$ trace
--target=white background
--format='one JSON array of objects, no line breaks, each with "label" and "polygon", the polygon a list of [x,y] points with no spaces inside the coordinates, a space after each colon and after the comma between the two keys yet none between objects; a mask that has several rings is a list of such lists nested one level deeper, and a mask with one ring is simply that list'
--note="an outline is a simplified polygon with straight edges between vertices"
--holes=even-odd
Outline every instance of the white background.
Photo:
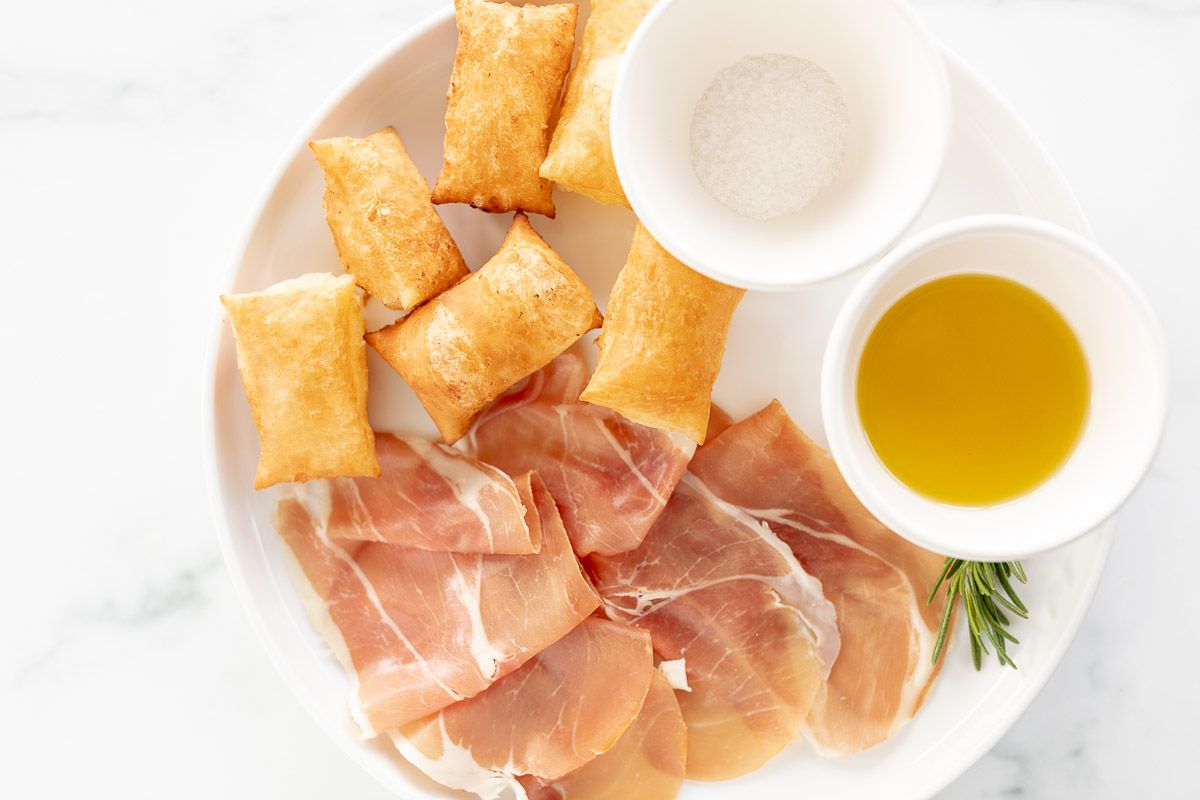
[{"label": "white background", "polygon": [[[0,466],[0,798],[384,798],[384,794],[323,737],[276,676],[238,608],[218,554],[199,457],[201,372],[206,339],[230,253],[271,165],[302,123],[353,68],[444,0],[210,0],[198,4],[159,0],[1,0],[0,5]],[[938,35],[1000,89],[1041,137],[1075,188],[1101,242],[1142,282],[1165,326],[1171,352],[1173,402],[1163,449],[1149,478],[1124,511],[1113,556],[1093,608],[1061,668],[1028,713],[988,756],[944,793],[948,798],[1185,798],[1200,794],[1195,751],[1200,721],[1200,462],[1200,0],[917,0],[918,10]]]}]

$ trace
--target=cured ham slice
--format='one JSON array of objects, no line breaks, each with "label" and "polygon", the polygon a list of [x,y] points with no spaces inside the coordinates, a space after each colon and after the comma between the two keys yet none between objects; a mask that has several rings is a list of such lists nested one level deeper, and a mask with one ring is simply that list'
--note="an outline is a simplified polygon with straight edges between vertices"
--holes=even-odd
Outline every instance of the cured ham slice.
[{"label": "cured ham slice", "polygon": [[580,557],[593,552],[609,555],[631,550],[639,544],[666,503],[696,447],[685,437],[631,422],[612,410],[577,401],[588,375],[583,360],[576,354],[563,354],[520,386],[499,399],[477,422],[468,441],[478,457],[512,474],[535,469],[546,483],[558,503],[571,541]]},{"label": "cured ham slice", "polygon": [[788,547],[765,525],[713,495],[699,479],[687,473],[638,549],[615,556],[593,556],[588,564],[610,615],[628,619],[651,633],[655,649],[663,659],[683,659],[690,691],[679,700],[688,729],[687,776],[709,780],[730,778],[756,769],[794,738],[840,649],[833,607],[824,596],[819,582],[805,572]]},{"label": "cured ham slice", "polygon": [[526,521],[542,544],[538,554],[518,555],[463,554],[422,550],[384,543],[339,541],[330,537],[331,495],[328,483],[300,486],[276,508],[275,525],[294,557],[298,581],[315,625],[345,666],[354,686],[351,713],[367,737],[422,717],[478,693],[565,635],[599,606],[599,600],[575,559],[552,497],[535,475],[516,482],[525,489]]},{"label": "cured ham slice", "polygon": [[526,797],[518,776],[530,775],[550,782],[575,771],[615,745],[638,715],[647,696],[654,670],[649,636],[641,630],[592,616],[544,651],[482,693],[399,729],[392,738],[400,752],[426,774],[449,787],[472,792],[488,800],[507,794]]},{"label": "cured ham slice", "polygon": [[838,654],[839,640],[834,609],[823,594],[820,583],[804,571],[788,547],[767,526],[715,496],[695,475],[686,473],[646,539],[637,550],[611,557],[596,556],[589,561],[596,584],[609,608],[639,617],[659,606],[674,603],[688,593],[741,580],[753,580],[769,586],[787,604],[799,610],[823,665],[832,665]]},{"label": "cured ham slice", "polygon": [[684,658],[689,691],[677,695],[688,733],[687,777],[702,780],[722,780],[742,775],[759,768],[794,739],[822,684],[823,670],[804,620],[795,608],[781,603],[777,592],[757,580],[738,580],[690,592],[639,619],[636,624],[650,631],[657,651],[663,658]]},{"label": "cured ham slice", "polygon": [[331,505],[327,534],[336,540],[385,542],[429,550],[474,553],[526,554],[536,552],[539,544],[532,536],[517,487],[505,473],[440,443],[414,438],[402,438],[387,434],[376,434],[376,451],[382,472],[378,478],[336,478],[328,481]]},{"label": "cured ham slice", "polygon": [[930,656],[945,601],[944,595],[928,605],[925,598],[941,570],[942,557],[912,545],[875,520],[851,493],[830,457],[795,425],[777,401],[723,432],[700,450],[689,468],[718,496],[768,525],[792,550],[806,571],[820,580],[825,594],[836,608],[841,640],[840,654],[815,701],[803,728],[804,735],[825,755],[859,752],[889,737],[916,713],[936,673]]},{"label": "cured ham slice", "polygon": [[527,776],[520,780],[530,800],[671,800],[678,794],[685,775],[687,732],[674,690],[662,674],[655,671],[644,703],[638,716],[613,747],[578,769],[554,781],[546,782]]}]

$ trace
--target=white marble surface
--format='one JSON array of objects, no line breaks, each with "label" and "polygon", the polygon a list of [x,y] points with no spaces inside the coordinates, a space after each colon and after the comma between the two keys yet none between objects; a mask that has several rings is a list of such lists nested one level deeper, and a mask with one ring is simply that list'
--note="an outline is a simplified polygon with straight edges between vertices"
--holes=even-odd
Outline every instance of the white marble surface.
[{"label": "white marble surface", "polygon": [[[301,123],[357,64],[444,1],[210,0],[204,4],[8,0],[0,17],[0,242],[4,259],[0,322],[5,390],[0,396],[5,560],[0,568],[0,798],[384,798],[384,794],[327,741],[278,680],[233,598],[210,521],[199,455],[201,366],[208,326],[230,251],[270,166]],[[932,29],[1000,88],[1041,137],[1075,187],[1102,243],[1138,277],[1162,318],[1172,352],[1173,400],[1166,438],[1154,470],[1123,515],[1113,557],[1092,610],[1061,668],[1029,712],[986,758],[944,792],[947,798],[1186,798],[1200,794],[1193,754],[1199,708],[1196,565],[1200,560],[1200,356],[1200,191],[1200,0],[917,0]]]}]

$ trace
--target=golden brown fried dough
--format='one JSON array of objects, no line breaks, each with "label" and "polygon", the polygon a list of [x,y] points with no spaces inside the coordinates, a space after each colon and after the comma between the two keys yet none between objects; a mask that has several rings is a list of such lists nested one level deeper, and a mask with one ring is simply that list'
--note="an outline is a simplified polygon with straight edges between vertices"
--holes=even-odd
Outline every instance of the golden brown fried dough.
[{"label": "golden brown fried dough", "polygon": [[520,7],[482,0],[455,0],[456,18],[459,39],[448,94],[443,167],[431,196],[434,203],[467,203],[490,212],[522,210],[554,217],[551,182],[537,175],[549,147],[551,118],[556,109],[572,56],[577,9],[573,3]]},{"label": "golden brown fried dough", "polygon": [[466,265],[453,239],[429,199],[429,187],[410,158],[394,128],[389,127],[365,138],[341,137],[309,142],[324,173],[326,188],[323,198],[326,216],[342,264],[364,290],[391,309],[406,310],[448,288],[467,273]]},{"label": "golden brown fried dough", "polygon": [[261,292],[221,296],[235,334],[239,370],[262,446],[254,487],[260,489],[282,482],[341,476],[379,476],[380,470],[375,453],[374,436],[367,419],[367,375],[362,306],[351,276],[314,273],[281,282]]},{"label": "golden brown fried dough", "polygon": [[601,335],[598,365],[580,399],[616,410],[628,419],[648,426],[682,432],[701,444],[705,439],[712,387],[719,372],[732,315],[745,292],[695,273],[664,250],[640,224],[636,228],[628,258],[614,285]]},{"label": "golden brown fried dough", "polygon": [[524,214],[518,213],[499,251],[475,273],[391,326],[367,335],[367,341],[409,383],[447,442],[454,442],[465,434],[476,415],[503,391],[522,378],[544,366],[602,320],[587,287],[535,231]]},{"label": "golden brown fried dough", "polygon": [[655,0],[592,0],[578,60],[568,79],[562,110],[550,144],[548,156],[540,168],[540,175],[571,191],[586,195],[602,203],[628,205],[615,168],[610,141],[610,112],[613,88],[621,58],[630,38]]}]

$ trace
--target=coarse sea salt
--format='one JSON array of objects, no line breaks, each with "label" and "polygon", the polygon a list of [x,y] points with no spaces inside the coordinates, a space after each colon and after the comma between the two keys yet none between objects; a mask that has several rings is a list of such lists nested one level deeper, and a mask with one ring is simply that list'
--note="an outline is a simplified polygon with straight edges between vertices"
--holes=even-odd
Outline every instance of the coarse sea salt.
[{"label": "coarse sea salt", "polygon": [[718,73],[695,107],[690,133],[693,168],[702,186],[716,201],[745,216],[766,221],[799,211],[836,179],[844,158],[850,122],[840,88],[826,71],[811,61],[777,53],[747,57]]}]

